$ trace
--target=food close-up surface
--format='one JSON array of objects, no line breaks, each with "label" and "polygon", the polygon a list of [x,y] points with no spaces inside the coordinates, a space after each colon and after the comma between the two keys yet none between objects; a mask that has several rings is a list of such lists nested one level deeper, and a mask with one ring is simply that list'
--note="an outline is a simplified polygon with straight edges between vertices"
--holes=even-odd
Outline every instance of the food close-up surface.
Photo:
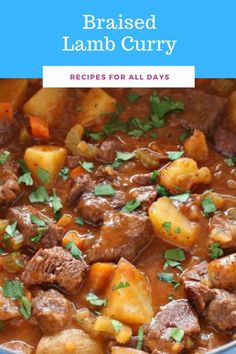
[{"label": "food close-up surface", "polygon": [[166,89],[136,88],[92,89],[43,88],[41,79],[0,79],[0,345],[21,354],[179,354],[202,354],[236,339],[236,83],[235,79],[197,79],[195,89]]}]

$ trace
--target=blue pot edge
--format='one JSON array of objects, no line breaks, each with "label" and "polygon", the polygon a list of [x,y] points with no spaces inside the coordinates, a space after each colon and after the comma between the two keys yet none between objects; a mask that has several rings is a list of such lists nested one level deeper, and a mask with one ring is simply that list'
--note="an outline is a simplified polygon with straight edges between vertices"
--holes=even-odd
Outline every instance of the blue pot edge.
[{"label": "blue pot edge", "polygon": [[[236,353],[235,348],[236,350],[236,340],[225,345],[213,350],[209,352],[207,353],[209,354],[234,354]],[[16,352],[13,352],[4,348],[0,346],[0,354],[13,354]]]}]

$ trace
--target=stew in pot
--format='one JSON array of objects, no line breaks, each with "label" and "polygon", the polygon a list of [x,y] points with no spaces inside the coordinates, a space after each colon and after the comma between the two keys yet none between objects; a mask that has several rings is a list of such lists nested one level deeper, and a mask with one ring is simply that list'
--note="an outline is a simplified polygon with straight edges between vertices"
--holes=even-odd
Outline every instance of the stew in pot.
[{"label": "stew in pot", "polygon": [[0,332],[0,344],[19,353],[56,354],[72,353],[79,354],[133,354],[150,353],[154,354],[203,353],[231,341],[236,334],[236,114],[236,79],[205,79],[197,80],[195,89],[54,89],[42,88],[39,79],[1,79],[0,84]]}]

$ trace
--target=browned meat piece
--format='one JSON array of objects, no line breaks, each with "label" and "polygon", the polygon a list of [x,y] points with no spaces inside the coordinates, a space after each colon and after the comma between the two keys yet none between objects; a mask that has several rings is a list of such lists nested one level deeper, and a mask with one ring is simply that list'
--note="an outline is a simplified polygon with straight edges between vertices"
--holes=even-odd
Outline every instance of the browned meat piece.
[{"label": "browned meat piece", "polygon": [[0,320],[3,321],[12,319],[17,317],[20,316],[20,315],[16,301],[10,298],[6,298],[0,291]]},{"label": "browned meat piece", "polygon": [[103,143],[99,146],[98,151],[96,158],[97,160],[106,164],[112,163],[115,160],[117,151],[122,151],[123,149],[123,143],[115,137],[111,137],[113,138],[108,138],[102,142]]},{"label": "browned meat piece", "polygon": [[70,323],[72,318],[73,312],[73,307],[72,303],[68,300],[61,294],[57,290],[51,289],[46,291],[42,291],[34,298],[32,302],[33,308],[33,314],[36,319],[39,326],[42,331],[46,334],[52,334],[60,331],[66,328]]},{"label": "browned meat piece", "polygon": [[208,262],[206,261],[204,261],[199,264],[195,266],[189,271],[185,271],[182,276],[182,280],[185,281],[187,280],[199,282],[208,278]]},{"label": "browned meat piece", "polygon": [[236,296],[233,294],[223,290],[215,290],[216,295],[214,299],[211,301],[206,310],[206,317],[210,324],[217,330],[221,332],[235,332],[236,328]]},{"label": "browned meat piece", "polygon": [[173,90],[163,90],[161,94],[166,95],[170,95],[172,100],[179,100],[184,102],[184,110],[177,114],[176,117],[171,117],[171,124],[180,124],[186,128],[195,129],[199,129],[207,135],[211,135],[223,112],[224,106],[225,108],[226,99],[215,95],[208,94],[204,91],[196,89],[189,89]]},{"label": "browned meat piece", "polygon": [[18,125],[15,119],[10,120],[8,119],[1,119],[0,122],[0,145],[4,145],[5,144],[12,139],[14,135],[18,128]]},{"label": "browned meat piece", "polygon": [[117,192],[112,198],[95,196],[93,193],[84,193],[81,197],[78,205],[76,211],[83,217],[86,222],[92,224],[96,224],[103,221],[104,215],[105,212],[110,210],[117,209],[121,208],[125,203],[125,194],[122,192]]},{"label": "browned meat piece", "polygon": [[152,173],[149,173],[145,174],[138,174],[133,176],[132,178],[132,182],[136,183],[141,186],[145,186],[153,184],[152,183],[151,179]]},{"label": "browned meat piece", "polygon": [[171,330],[174,328],[178,328],[184,330],[185,336],[197,335],[201,330],[196,313],[192,308],[189,303],[186,299],[181,299],[179,300],[173,301],[166,305],[161,308],[154,319],[154,323],[149,325],[146,330],[146,336],[145,343],[150,350],[158,349],[159,350],[164,349],[168,344],[165,342],[172,342],[171,337]]},{"label": "browned meat piece", "polygon": [[145,211],[146,212],[149,208],[154,201],[155,203],[155,201],[157,197],[157,191],[155,187],[153,186],[144,186],[146,187],[141,187],[133,189],[131,194],[133,198],[134,198],[141,202],[141,210]]},{"label": "browned meat piece", "polygon": [[216,259],[210,262],[208,266],[209,282],[210,280],[211,287],[229,290],[234,290],[236,287],[236,279],[235,275],[236,269],[236,253],[234,253],[221,258]]},{"label": "browned meat piece", "polygon": [[77,205],[81,196],[84,192],[90,192],[93,187],[93,182],[89,174],[85,173],[84,173],[73,179],[71,183],[71,188],[69,192],[68,200],[69,206],[74,207]]},{"label": "browned meat piece", "polygon": [[97,182],[100,183],[106,181],[112,182],[116,179],[118,172],[118,171],[114,169],[111,165],[106,165],[108,166],[100,166],[96,172],[95,174]]},{"label": "browned meat piece", "polygon": [[29,345],[25,342],[18,340],[14,341],[12,341],[1,344],[2,347],[9,349],[14,352],[18,354],[32,354],[34,349],[35,348]]},{"label": "browned meat piece", "polygon": [[230,157],[236,155],[236,135],[233,133],[220,127],[218,127],[214,133],[213,136],[213,141],[215,149],[215,150],[219,152],[225,156]]},{"label": "browned meat piece", "polygon": [[61,247],[54,247],[49,249],[42,249],[37,252],[31,259],[27,264],[24,271],[22,275],[22,279],[26,286],[34,285],[47,284],[54,284],[65,290],[69,293],[72,293],[78,291],[84,279],[86,273],[88,269],[88,267],[84,261],[73,258],[71,254],[66,250]]},{"label": "browned meat piece", "polygon": [[0,205],[3,204],[7,206],[8,206],[18,197],[20,190],[19,184],[18,183],[17,176],[11,170],[6,167],[10,165],[6,163],[6,165],[0,165]]},{"label": "browned meat piece", "polygon": [[104,216],[104,223],[101,228],[99,238],[91,248],[87,251],[87,255],[89,262],[105,261],[117,261],[122,257],[126,258],[127,260],[132,261],[137,257],[140,252],[152,239],[152,231],[149,219],[143,215],[131,214],[120,212],[114,212],[106,212]]},{"label": "browned meat piece", "polygon": [[236,224],[235,220],[231,220],[226,217],[223,213],[218,213],[212,217],[210,223],[210,229],[209,242],[212,243],[218,242],[222,248],[235,248],[236,246]]},{"label": "browned meat piece", "polygon": [[[64,231],[63,227],[60,227],[55,224],[53,224],[51,220],[36,209],[29,205],[24,206],[13,207],[8,210],[7,217],[11,222],[17,221],[17,229],[23,234],[24,238],[24,244],[29,247],[34,249],[45,248],[50,248],[54,246],[59,245],[63,237]],[[32,222],[32,216],[37,218],[45,223],[47,230],[40,232],[40,226]],[[40,238],[37,241],[37,236]]]},{"label": "browned meat piece", "polygon": [[214,290],[211,289],[204,285],[199,282],[193,281],[185,281],[184,283],[184,287],[186,295],[186,296],[199,313],[202,313],[205,309],[208,303],[215,298],[215,294]]}]

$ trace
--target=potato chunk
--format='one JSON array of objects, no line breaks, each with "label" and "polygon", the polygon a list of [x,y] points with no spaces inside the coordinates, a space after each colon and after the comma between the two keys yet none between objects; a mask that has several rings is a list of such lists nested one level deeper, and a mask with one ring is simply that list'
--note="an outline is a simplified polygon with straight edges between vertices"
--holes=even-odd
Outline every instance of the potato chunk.
[{"label": "potato chunk", "polygon": [[111,350],[111,354],[144,354],[147,353],[140,350],[132,348],[121,347],[114,346]]},{"label": "potato chunk", "polygon": [[189,157],[193,159],[198,162],[203,162],[208,160],[209,156],[209,151],[208,147],[204,133],[199,130],[195,130],[192,136],[185,140],[184,145],[185,151],[188,157]]},{"label": "potato chunk", "polygon": [[53,126],[57,125],[59,120],[61,119],[61,115],[63,112],[68,96],[68,89],[62,88],[42,88],[34,94],[24,105],[23,109],[24,113],[30,115],[35,116],[41,118],[47,122],[49,126]]},{"label": "potato chunk", "polygon": [[192,246],[196,240],[197,235],[198,231],[198,226],[187,219],[185,215],[180,212],[174,205],[168,197],[162,197],[152,204],[149,210],[149,216],[153,226],[155,233],[165,241],[166,241],[183,248],[188,248]]},{"label": "potato chunk", "polygon": [[180,158],[174,161],[160,172],[160,184],[166,188],[167,190],[173,194],[179,194],[184,192],[189,191],[194,187],[200,184],[209,184],[212,179],[210,171],[207,167],[203,167],[199,169],[196,162],[192,159],[188,158]]},{"label": "potato chunk", "polygon": [[28,83],[28,79],[4,79],[0,80],[0,102],[9,102],[11,103],[14,110],[18,110],[23,102],[25,94],[27,89]]},{"label": "potato chunk", "polygon": [[88,92],[83,98],[80,105],[81,110],[82,111],[78,113],[77,118],[78,123],[85,125],[90,123],[100,117],[102,114],[107,113],[114,112],[115,110],[116,103],[116,99],[112,97],[103,90],[99,88],[93,88],[88,91]]},{"label": "potato chunk", "polygon": [[96,321],[95,324],[95,331],[102,332],[109,334],[110,334],[115,337],[116,341],[119,343],[123,344],[129,341],[132,335],[132,329],[128,326],[116,320],[113,320],[105,316],[99,316]]},{"label": "potato chunk", "polygon": [[79,329],[66,329],[54,335],[50,336],[43,336],[40,340],[35,354],[64,354],[68,353],[79,354],[105,354],[105,350],[102,342],[98,340],[93,339],[87,334],[83,331]]},{"label": "potato chunk", "polygon": [[[55,182],[59,172],[63,165],[65,161],[67,154],[66,149],[62,147],[57,146],[45,145],[39,145],[37,146],[32,146],[26,149],[24,156],[24,160],[28,168],[32,173],[33,177],[41,184],[45,184],[47,186],[51,186]],[[43,181],[40,177],[40,168],[48,172],[49,176],[48,181]]]},{"label": "potato chunk", "polygon": [[210,282],[212,286],[212,287],[216,288],[227,289],[232,289],[236,288],[236,275],[235,277],[236,269],[236,254],[232,254],[227,256],[210,262],[208,266],[208,273]]},{"label": "potato chunk", "polygon": [[[103,308],[102,315],[107,316],[132,325],[140,325],[149,323],[153,315],[153,311],[151,303],[151,299],[150,286],[148,281],[144,274],[142,273],[130,263],[124,259],[121,259],[118,264],[108,288],[106,295],[108,302],[107,306]],[[125,287],[117,288],[120,283],[128,284]]]}]

